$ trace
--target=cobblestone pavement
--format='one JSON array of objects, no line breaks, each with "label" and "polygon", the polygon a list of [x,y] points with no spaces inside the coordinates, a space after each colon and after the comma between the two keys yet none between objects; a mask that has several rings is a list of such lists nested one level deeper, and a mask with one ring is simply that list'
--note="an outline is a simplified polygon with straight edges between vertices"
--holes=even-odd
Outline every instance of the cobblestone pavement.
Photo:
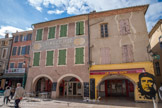
[{"label": "cobblestone pavement", "polygon": [[[22,108],[153,108],[153,104],[151,103],[136,103],[136,102],[124,99],[117,98],[109,100],[109,103],[107,100],[98,102],[85,102],[81,99],[76,99],[72,100],[68,99],[60,99],[56,100],[46,99],[30,98],[25,98],[21,101],[20,106]],[[1,95],[0,100],[0,107],[5,108],[14,108],[14,100],[10,100],[12,101],[7,105],[3,105],[3,98]],[[159,103],[158,105],[159,107],[157,108],[162,108],[162,103]]]}]

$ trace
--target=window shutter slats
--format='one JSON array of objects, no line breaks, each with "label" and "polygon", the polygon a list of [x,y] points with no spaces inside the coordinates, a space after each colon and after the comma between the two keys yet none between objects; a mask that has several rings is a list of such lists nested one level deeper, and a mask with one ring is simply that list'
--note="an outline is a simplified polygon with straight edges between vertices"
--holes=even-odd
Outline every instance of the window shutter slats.
[{"label": "window shutter slats", "polygon": [[76,35],[79,35],[79,31],[80,27],[79,24],[81,23],[77,22],[76,25]]},{"label": "window shutter slats", "polygon": [[37,32],[36,41],[38,41],[42,40],[42,33],[43,29],[38,29]]},{"label": "window shutter slats", "polygon": [[55,27],[50,27],[49,30],[49,34],[48,39],[56,38],[55,37]]},{"label": "window shutter slats", "polygon": [[40,56],[40,52],[36,52],[35,54],[34,52],[34,61],[33,66],[39,66]]},{"label": "window shutter slats", "polygon": [[75,64],[83,64],[84,62],[84,48],[76,48],[75,62]]},{"label": "window shutter slats", "polygon": [[66,37],[67,31],[67,25],[64,25],[64,37]]},{"label": "window shutter slats", "polygon": [[63,37],[63,25],[61,25],[60,36],[61,37]]},{"label": "window shutter slats", "polygon": [[47,51],[46,66],[52,66],[53,64],[53,51]]},{"label": "window shutter slats", "polygon": [[16,55],[16,53],[17,47],[14,47],[12,51],[12,55]]},{"label": "window shutter slats", "polygon": [[61,25],[60,36],[61,37],[66,37],[67,35],[67,25]]},{"label": "window shutter slats", "polygon": [[19,46],[18,51],[18,55],[20,55],[21,46],[20,48]]},{"label": "window shutter slats", "polygon": [[65,65],[66,63],[66,49],[64,50],[59,50],[59,64],[57,65]]},{"label": "window shutter slats", "polygon": [[83,35],[84,33],[84,22],[82,20],[80,23],[80,35]]}]

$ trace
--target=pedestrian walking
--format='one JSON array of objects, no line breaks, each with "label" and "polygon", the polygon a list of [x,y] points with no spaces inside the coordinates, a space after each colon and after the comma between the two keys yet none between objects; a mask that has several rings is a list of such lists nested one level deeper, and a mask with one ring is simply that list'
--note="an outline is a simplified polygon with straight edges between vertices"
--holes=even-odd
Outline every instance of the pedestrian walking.
[{"label": "pedestrian walking", "polygon": [[11,93],[10,94],[12,100],[15,92],[15,88],[13,86],[11,89]]},{"label": "pedestrian walking", "polygon": [[7,86],[5,91],[4,92],[4,99],[3,100],[4,104],[8,104],[8,101],[11,101],[9,100],[10,92],[10,88],[11,87]]},{"label": "pedestrian walking", "polygon": [[25,91],[23,87],[21,87],[21,83],[17,83],[17,87],[15,91],[14,97],[15,103],[15,108],[19,108],[19,104],[23,97],[25,93]]}]

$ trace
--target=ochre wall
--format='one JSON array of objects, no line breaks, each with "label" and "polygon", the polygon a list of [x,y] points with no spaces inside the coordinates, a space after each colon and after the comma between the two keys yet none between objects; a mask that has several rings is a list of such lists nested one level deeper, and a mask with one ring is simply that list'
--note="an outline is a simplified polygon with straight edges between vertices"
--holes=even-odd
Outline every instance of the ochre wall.
[{"label": "ochre wall", "polygon": [[[140,68],[144,68],[146,72],[150,73],[150,74],[154,75],[153,64],[152,62],[138,62],[134,63],[128,63],[118,64],[102,65],[94,65],[89,69],[92,70],[104,70],[119,69],[125,69]],[[122,74],[120,75],[125,77],[134,83],[135,83],[134,86],[135,84],[134,98],[135,96],[134,100],[137,101],[153,101],[151,100],[146,99],[142,98],[144,97],[140,98],[140,93],[138,91],[138,87],[139,75],[140,73],[132,73],[127,74]],[[102,75],[90,75],[90,78],[94,78],[95,80],[95,97],[97,100],[97,87],[99,83],[100,85],[100,83],[104,77],[109,76],[106,74]]]}]

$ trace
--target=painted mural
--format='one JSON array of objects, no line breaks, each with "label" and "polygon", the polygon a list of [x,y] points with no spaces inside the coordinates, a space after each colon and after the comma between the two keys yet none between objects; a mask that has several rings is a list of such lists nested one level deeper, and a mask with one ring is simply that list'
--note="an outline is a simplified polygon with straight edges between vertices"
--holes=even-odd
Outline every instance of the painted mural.
[{"label": "painted mural", "polygon": [[155,98],[156,92],[156,90],[155,79],[153,75],[147,72],[143,73],[142,72],[139,76],[138,89],[138,90],[140,93],[141,94],[140,98],[149,99]]}]

